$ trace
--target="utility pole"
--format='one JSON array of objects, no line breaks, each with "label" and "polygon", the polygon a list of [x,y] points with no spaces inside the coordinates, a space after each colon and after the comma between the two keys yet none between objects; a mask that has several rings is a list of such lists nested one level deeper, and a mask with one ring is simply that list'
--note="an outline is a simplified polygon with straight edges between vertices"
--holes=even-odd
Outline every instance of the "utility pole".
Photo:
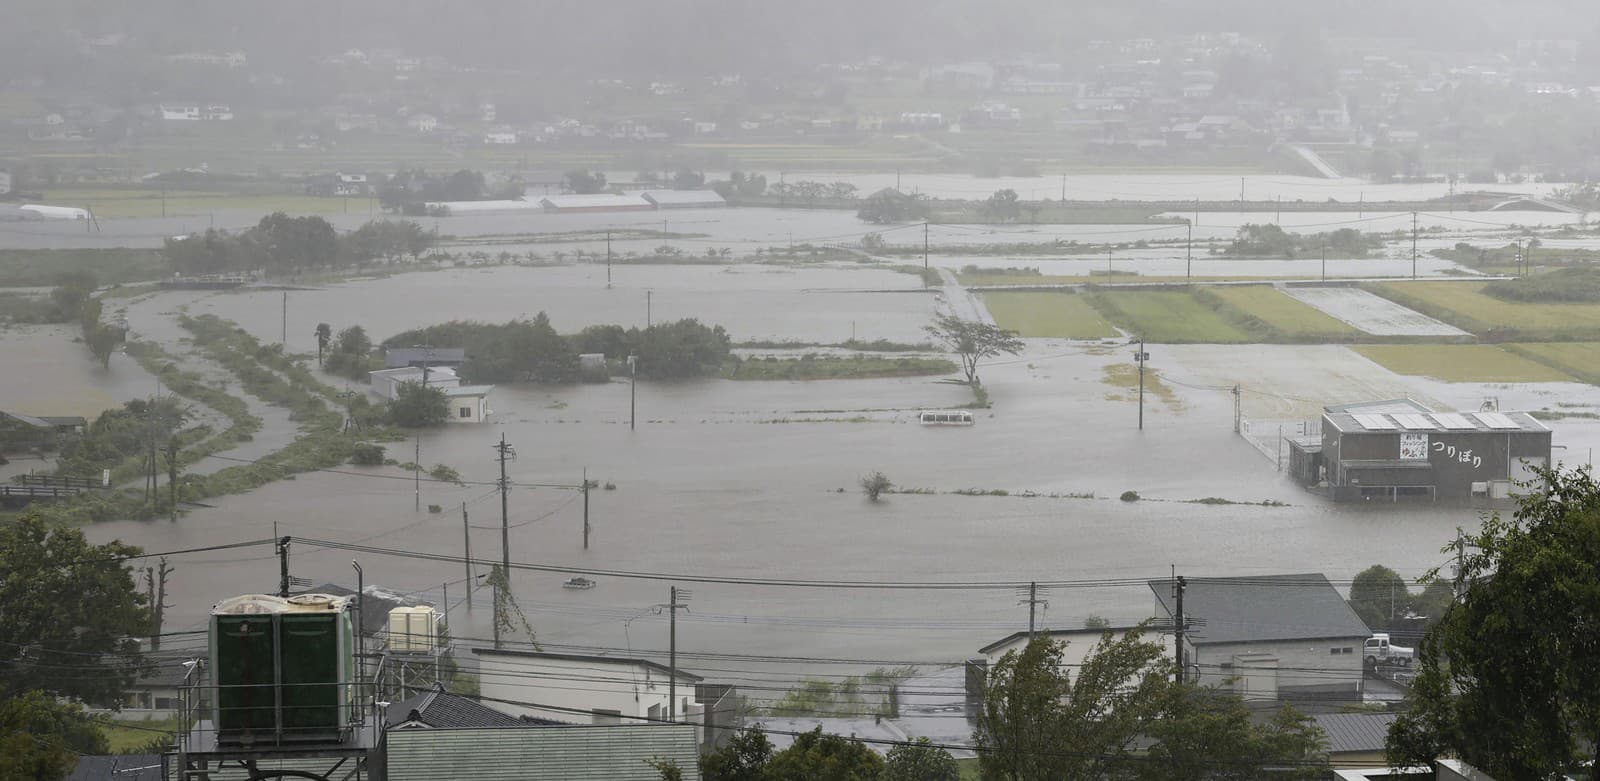
[{"label": "utility pole", "polygon": [[1522,270],[1523,264],[1523,251],[1522,238],[1516,239],[1516,253],[1514,259],[1514,266],[1519,276],[1523,274]]},{"label": "utility pole", "polygon": [[637,369],[637,355],[631,355],[627,357],[630,371],[630,431],[636,430],[636,391]]},{"label": "utility pole", "polygon": [[612,257],[611,232],[607,230],[606,237],[606,265],[607,283],[608,289],[611,285],[612,281],[611,263]]},{"label": "utility pole", "polygon": [[[495,597],[495,617],[494,643],[496,648],[501,647],[500,630],[502,619],[503,602],[509,598],[510,586],[509,563],[509,533],[508,504],[509,484],[506,471],[506,463],[508,459],[515,459],[516,453],[514,447],[506,443],[503,432],[500,441],[495,447],[500,467],[500,477],[498,483],[500,493],[502,514],[502,575],[497,581]],[[501,589],[506,592],[502,596]]]},{"label": "utility pole", "polygon": [[1412,244],[1412,279],[1417,279],[1417,269],[1418,251],[1417,247],[1418,237],[1418,215],[1415,211],[1412,213],[1413,219]]},{"label": "utility pole", "polygon": [[276,551],[280,561],[280,581],[279,596],[286,599],[289,595],[290,584],[289,565],[289,552],[291,536],[283,536],[277,542]]},{"label": "utility pole", "polygon": [[1036,610],[1039,605],[1048,605],[1048,601],[1038,598],[1038,588],[1036,582],[1030,582],[1026,597],[1021,602],[1027,604],[1029,609],[1029,617],[1028,630],[1030,639],[1035,635],[1038,629],[1036,618]]},{"label": "utility pole", "polygon": [[1192,235],[1193,221],[1187,226],[1186,249],[1186,281],[1192,279]]},{"label": "utility pole", "polygon": [[1324,283],[1326,280],[1326,239],[1324,238],[1321,242],[1321,279]]},{"label": "utility pole", "polygon": [[1113,245],[1108,242],[1107,249],[1107,282],[1110,283],[1112,274],[1112,265]]},{"label": "utility pole", "polygon": [[1279,195],[1276,202],[1276,211],[1275,224],[1281,226],[1281,219],[1282,197]]},{"label": "utility pole", "polygon": [[1175,646],[1175,662],[1177,666],[1177,681],[1181,683],[1185,679],[1186,663],[1184,641],[1186,625],[1183,600],[1186,588],[1186,579],[1182,576],[1177,576],[1175,583],[1175,609],[1174,624]]},{"label": "utility pole", "polygon": [[288,291],[284,290],[282,296],[282,332],[280,342],[284,347],[285,352],[287,352],[287,303]]},{"label": "utility pole", "polygon": [[651,327],[653,321],[652,308],[652,302],[653,290],[647,290],[647,328]]},{"label": "utility pole", "polygon": [[670,600],[668,606],[669,616],[669,721],[676,722],[678,715],[678,705],[676,695],[676,679],[677,675],[676,658],[676,613],[678,609],[688,609],[687,601],[692,594],[690,591],[674,586],[670,586]]},{"label": "utility pole", "polygon": [[1061,176],[1061,200],[1064,204],[1066,200],[1066,190],[1067,174],[1063,173]]},{"label": "utility pole", "polygon": [[1235,434],[1239,434],[1241,427],[1241,387],[1237,384],[1233,387],[1232,392],[1234,403],[1234,422],[1233,429]]},{"label": "utility pole", "polygon": [[924,266],[925,270],[929,268],[929,224],[925,220],[924,225]]},{"label": "utility pole", "polygon": [[1244,211],[1245,195],[1245,177],[1240,177],[1240,212]]},{"label": "utility pole", "polygon": [[1134,356],[1138,366],[1139,383],[1138,392],[1138,429],[1142,432],[1143,426],[1144,384],[1145,364],[1149,356],[1144,349],[1144,341],[1141,337],[1138,343],[1139,347]]},{"label": "utility pole", "polygon": [[590,484],[587,478],[587,470],[585,466],[583,473],[583,483],[582,487],[583,503],[583,549],[587,550],[589,546],[590,529],[589,514]]},{"label": "utility pole", "polygon": [[1198,225],[1201,199],[1197,197],[1195,201],[1193,225]]},{"label": "utility pole", "polygon": [[468,513],[466,503],[462,502],[461,508],[464,538],[464,553],[463,562],[466,579],[467,601],[467,608],[470,615],[472,611],[473,578],[470,547],[470,527],[468,521]]}]

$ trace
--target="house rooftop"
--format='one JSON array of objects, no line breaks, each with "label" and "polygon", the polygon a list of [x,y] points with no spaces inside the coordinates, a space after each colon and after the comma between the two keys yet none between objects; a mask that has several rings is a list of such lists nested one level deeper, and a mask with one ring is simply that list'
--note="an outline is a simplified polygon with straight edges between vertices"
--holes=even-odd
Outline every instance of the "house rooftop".
[{"label": "house rooftop", "polygon": [[[672,674],[672,668],[657,662],[643,659],[594,655],[570,654],[486,648],[472,648],[473,653],[483,656],[506,656],[533,659],[546,659],[556,661],[574,661],[591,663],[640,666],[668,675]],[[678,668],[676,673],[679,678],[700,681],[705,679]]]},{"label": "house rooftop", "polygon": [[627,208],[653,208],[653,204],[638,195],[623,195],[604,193],[594,194],[566,194],[544,196],[538,201],[543,207],[556,209]]},{"label": "house rooftop", "polygon": [[1329,753],[1376,752],[1385,750],[1388,730],[1399,714],[1391,712],[1376,712],[1372,713],[1338,713],[1316,714],[1311,717],[1327,736]]},{"label": "house rooftop", "polygon": [[444,389],[446,396],[451,398],[462,397],[485,396],[492,391],[495,387],[494,385],[465,385],[457,387]]},{"label": "house rooftop", "polygon": [[484,705],[470,698],[445,691],[442,684],[435,684],[434,688],[407,699],[389,704],[386,710],[387,727],[392,727],[413,721],[431,728],[475,728],[518,727],[561,724],[557,721],[531,718],[521,719]]},{"label": "house rooftop", "polygon": [[385,349],[385,368],[402,368],[426,362],[431,366],[453,363],[459,364],[466,360],[465,348],[457,347],[437,347],[433,348],[411,347],[390,347]]},{"label": "house rooftop", "polygon": [[715,191],[709,190],[652,190],[637,194],[648,201],[659,206],[671,206],[694,205],[717,206],[727,205],[725,199]]},{"label": "house rooftop", "polygon": [[[1087,637],[1098,638],[1106,632],[1125,633],[1137,627],[1130,624],[1128,625],[1110,626],[1102,628],[1082,628],[1045,630],[1032,633],[1034,635],[1051,639],[1068,640],[1074,638]],[[986,655],[1006,646],[1029,637],[1030,633],[1026,631],[1018,631],[979,649],[979,653]],[[1155,622],[1151,622],[1148,628],[1153,631],[1160,631],[1161,627],[1157,626]],[[1168,629],[1171,622],[1167,621]]]},{"label": "house rooftop", "polygon": [[[1367,637],[1371,632],[1324,575],[1318,573],[1186,579],[1185,615],[1192,623],[1186,635],[1192,644],[1199,645],[1282,640]],[[1162,611],[1171,617],[1174,613],[1174,581],[1170,579],[1148,581]]]}]

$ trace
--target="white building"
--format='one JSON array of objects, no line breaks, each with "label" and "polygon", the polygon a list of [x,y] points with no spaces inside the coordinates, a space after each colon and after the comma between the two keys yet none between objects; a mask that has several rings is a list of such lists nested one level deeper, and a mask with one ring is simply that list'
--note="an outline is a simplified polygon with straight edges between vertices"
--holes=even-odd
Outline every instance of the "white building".
[{"label": "white building", "polygon": [[[1362,648],[1371,631],[1323,574],[1302,574],[1186,579],[1184,610],[1186,668],[1191,680],[1228,689],[1248,700],[1295,699],[1360,700],[1364,674]],[[1157,620],[1172,621],[1177,606],[1173,580],[1153,580],[1148,583],[1155,597]]]},{"label": "white building", "polygon": [[488,406],[487,397],[494,387],[493,385],[466,385],[446,389],[445,393],[449,401],[450,411],[448,422],[455,423],[483,423],[492,411]]},{"label": "white building", "polygon": [[385,399],[392,400],[398,398],[400,386],[405,383],[414,383],[442,389],[448,392],[461,386],[460,379],[454,369],[442,366],[425,368],[408,366],[369,372],[370,391]]},{"label": "white building", "polygon": [[671,670],[664,665],[643,659],[474,648],[480,662],[480,695],[511,715],[553,719],[570,723],[635,724],[651,720],[665,720],[675,713],[678,720],[694,721],[702,709],[696,705],[696,686],[703,678],[680,670],[676,673],[676,708],[669,704]]},{"label": "white building", "polygon": [[423,113],[410,116],[406,120],[408,127],[419,133],[432,133],[438,128],[438,118],[430,114]]},{"label": "white building", "polygon": [[208,105],[194,104],[161,104],[159,110],[163,120],[176,121],[228,121],[234,118],[231,107],[225,104],[212,104]]}]

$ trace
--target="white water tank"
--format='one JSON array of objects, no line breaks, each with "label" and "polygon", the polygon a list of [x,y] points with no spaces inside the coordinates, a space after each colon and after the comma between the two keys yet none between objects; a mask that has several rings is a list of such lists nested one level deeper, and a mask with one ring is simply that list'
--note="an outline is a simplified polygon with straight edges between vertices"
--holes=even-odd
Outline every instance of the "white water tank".
[{"label": "white water tank", "polygon": [[401,653],[433,653],[438,645],[438,614],[432,607],[420,606],[418,607],[397,607],[389,610],[389,651]]}]

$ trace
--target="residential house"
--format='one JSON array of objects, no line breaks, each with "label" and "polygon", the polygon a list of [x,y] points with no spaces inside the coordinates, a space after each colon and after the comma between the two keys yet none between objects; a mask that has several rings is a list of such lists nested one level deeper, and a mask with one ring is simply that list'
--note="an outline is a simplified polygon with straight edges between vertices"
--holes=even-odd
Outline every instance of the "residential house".
[{"label": "residential house", "polygon": [[398,729],[385,733],[385,777],[390,781],[571,781],[659,781],[662,774],[649,764],[653,761],[670,761],[681,770],[684,781],[699,781],[697,727],[691,724],[639,724],[631,725],[558,725],[515,727]]},{"label": "residential house", "polygon": [[1370,768],[1384,763],[1386,742],[1389,728],[1398,716],[1395,712],[1314,713],[1311,717],[1327,738],[1329,758],[1333,768]]},{"label": "residential house", "polygon": [[52,450],[58,448],[64,439],[82,434],[88,425],[84,418],[75,416],[34,416],[0,410],[0,453],[30,450]]},{"label": "residential house", "polygon": [[445,389],[450,411],[447,421],[451,423],[483,423],[492,412],[486,399],[495,386],[491,385],[464,385]]},{"label": "residential house", "polygon": [[400,386],[406,383],[414,383],[447,390],[460,387],[461,381],[455,370],[449,367],[406,367],[369,371],[370,390],[385,399],[393,400],[398,398]]},{"label": "residential house", "polygon": [[[695,721],[703,709],[694,705],[701,677],[678,669],[675,674],[665,665],[644,659],[526,651],[474,648],[480,662],[480,691],[482,696],[513,715],[602,724],[630,724],[671,719]],[[676,680],[676,702],[669,698],[671,680]]]},{"label": "residential house", "polygon": [[230,106],[223,104],[161,104],[158,108],[162,119],[170,121],[228,121],[234,119],[234,114]]},{"label": "residential house", "polygon": [[[1371,631],[1321,573],[1186,579],[1184,603],[1186,674],[1197,683],[1228,689],[1248,700],[1360,700],[1363,687],[1364,665],[1361,649]],[[1149,580],[1158,620],[1174,621],[1177,610],[1174,580]]]}]

